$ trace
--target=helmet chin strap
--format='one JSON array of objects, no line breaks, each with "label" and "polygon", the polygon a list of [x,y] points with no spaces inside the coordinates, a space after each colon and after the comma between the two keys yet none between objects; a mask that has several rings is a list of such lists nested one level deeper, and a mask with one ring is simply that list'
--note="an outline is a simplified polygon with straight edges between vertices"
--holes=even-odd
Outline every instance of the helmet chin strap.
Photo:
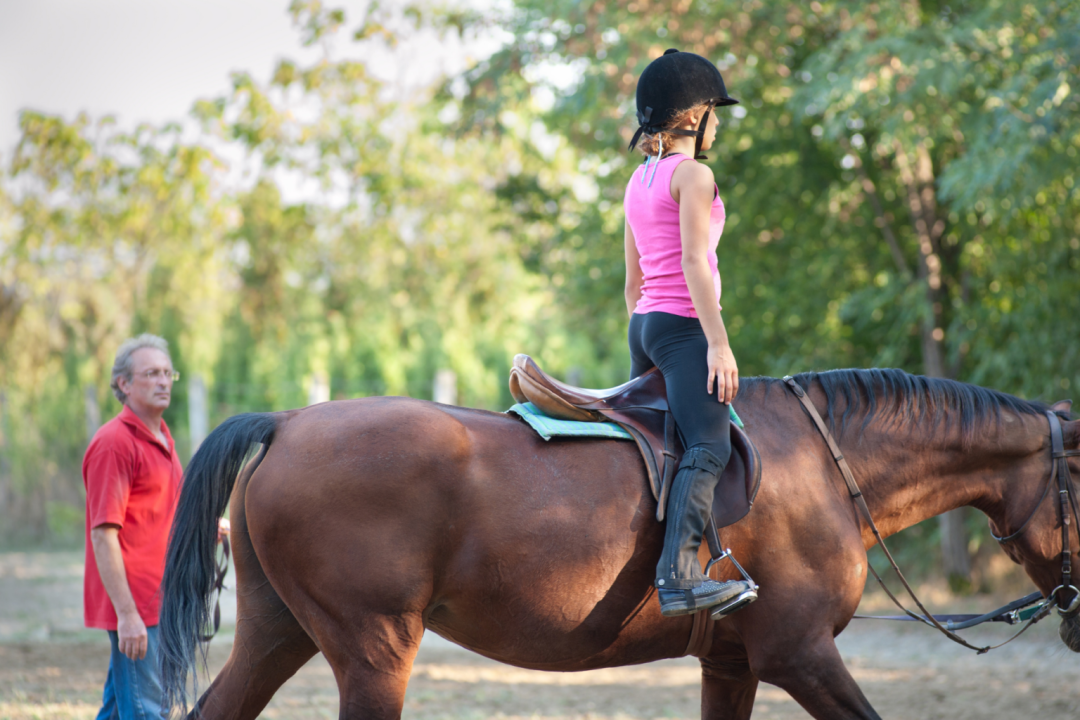
[{"label": "helmet chin strap", "polygon": [[714,107],[710,103],[706,108],[696,130],[685,130],[678,128],[667,130],[672,134],[696,138],[694,157],[695,160],[708,160],[707,156],[701,154],[701,148],[710,113]]},{"label": "helmet chin strap", "polygon": [[701,120],[698,125],[694,160],[706,160],[708,157],[701,154],[701,149],[705,132],[711,111],[713,106],[709,104],[706,109]]}]

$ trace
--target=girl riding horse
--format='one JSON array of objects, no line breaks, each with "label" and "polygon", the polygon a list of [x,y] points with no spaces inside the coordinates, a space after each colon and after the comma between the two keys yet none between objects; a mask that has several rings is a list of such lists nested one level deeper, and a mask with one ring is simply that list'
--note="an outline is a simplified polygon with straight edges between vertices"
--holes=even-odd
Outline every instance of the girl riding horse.
[{"label": "girl riding horse", "polygon": [[624,201],[627,310],[630,314],[629,339],[633,378],[656,366],[664,376],[669,404],[686,450],[669,494],[663,552],[657,566],[655,583],[663,616],[680,616],[725,603],[750,588],[745,581],[717,582],[703,575],[697,554],[712,505],[713,491],[731,453],[729,405],[738,392],[738,368],[728,341],[719,303],[721,288],[716,252],[725,221],[725,211],[710,168],[697,162],[714,141],[718,119],[712,109],[739,103],[728,95],[720,72],[702,56],[672,49],[646,67],[639,80],[636,94],[639,125],[629,149],[639,144],[647,159],[628,181]]}]

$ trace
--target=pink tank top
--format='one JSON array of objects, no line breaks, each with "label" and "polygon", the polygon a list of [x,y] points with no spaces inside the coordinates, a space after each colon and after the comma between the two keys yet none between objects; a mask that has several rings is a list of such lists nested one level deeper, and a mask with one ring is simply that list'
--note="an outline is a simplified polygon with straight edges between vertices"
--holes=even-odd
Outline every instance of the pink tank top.
[{"label": "pink tank top", "polygon": [[[687,317],[697,317],[681,266],[682,252],[679,218],[679,204],[672,199],[670,191],[671,179],[677,166],[690,157],[676,153],[650,165],[642,183],[645,164],[638,167],[628,183],[624,198],[624,212],[634,235],[644,281],[641,296],[634,311],[637,315],[657,311]],[[716,251],[725,223],[725,208],[717,193],[712,203],[708,237],[708,260],[712,275],[718,307],[721,294],[721,281],[717,265]]]}]

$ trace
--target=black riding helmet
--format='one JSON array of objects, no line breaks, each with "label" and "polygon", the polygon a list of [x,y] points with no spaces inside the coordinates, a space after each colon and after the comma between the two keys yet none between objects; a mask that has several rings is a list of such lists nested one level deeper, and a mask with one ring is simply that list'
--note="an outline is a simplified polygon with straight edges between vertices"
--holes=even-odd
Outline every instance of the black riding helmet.
[{"label": "black riding helmet", "polygon": [[660,57],[650,63],[642,73],[637,84],[636,96],[638,127],[628,149],[633,150],[642,133],[653,135],[665,130],[664,125],[680,111],[704,103],[709,105],[695,131],[672,129],[667,131],[675,134],[696,137],[695,159],[708,159],[700,154],[706,124],[712,107],[738,104],[738,100],[728,96],[723,78],[714,64],[700,55],[669,49]]}]

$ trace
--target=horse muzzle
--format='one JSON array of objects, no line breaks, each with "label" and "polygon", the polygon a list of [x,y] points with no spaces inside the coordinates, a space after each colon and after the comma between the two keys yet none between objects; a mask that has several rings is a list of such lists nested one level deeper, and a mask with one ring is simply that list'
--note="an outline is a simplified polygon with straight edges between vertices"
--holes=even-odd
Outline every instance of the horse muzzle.
[{"label": "horse muzzle", "polygon": [[1059,629],[1060,638],[1067,647],[1074,652],[1080,653],[1080,613],[1074,613],[1070,615],[1063,616]]}]

